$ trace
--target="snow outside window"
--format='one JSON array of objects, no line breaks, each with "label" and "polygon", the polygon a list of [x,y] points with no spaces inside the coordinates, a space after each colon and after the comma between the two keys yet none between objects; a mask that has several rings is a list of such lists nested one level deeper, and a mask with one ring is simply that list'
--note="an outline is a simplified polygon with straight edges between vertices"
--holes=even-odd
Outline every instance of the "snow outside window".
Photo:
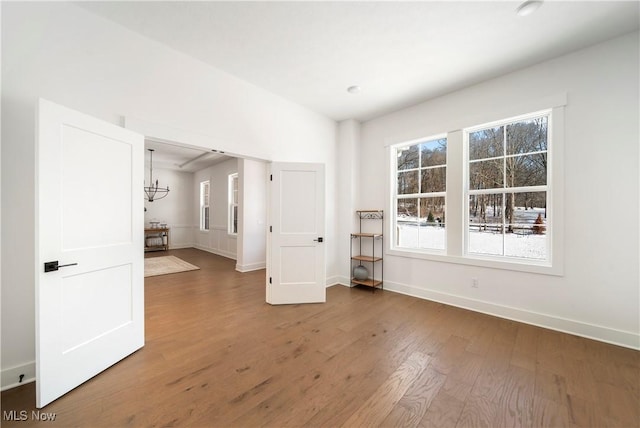
[{"label": "snow outside window", "polygon": [[228,195],[229,203],[229,218],[228,233],[234,235],[238,234],[238,174],[234,173],[229,175],[229,191]]},{"label": "snow outside window", "polygon": [[443,251],[446,247],[446,224],[445,219],[447,144],[447,139],[444,135],[395,146],[395,160],[396,188],[394,194],[395,213],[393,230],[395,247],[422,250],[436,250]]},{"label": "snow outside window", "polygon": [[390,255],[553,275],[563,275],[563,178],[562,174],[565,94],[550,99],[555,107],[543,110],[538,107],[534,112],[482,124],[471,124],[438,136],[414,140],[389,146],[389,180],[390,188],[389,209],[393,216],[387,229],[391,237],[387,251]]},{"label": "snow outside window", "polygon": [[548,193],[548,160],[550,111],[531,116],[508,120],[465,130],[465,139],[467,146],[467,183],[466,190],[468,205],[466,228],[466,252],[470,255],[511,258],[523,260],[544,261],[549,260],[549,236],[547,227],[548,211],[547,197]]},{"label": "snow outside window", "polygon": [[200,230],[207,231],[209,230],[209,217],[210,209],[209,205],[210,193],[210,181],[205,181],[200,183]]}]

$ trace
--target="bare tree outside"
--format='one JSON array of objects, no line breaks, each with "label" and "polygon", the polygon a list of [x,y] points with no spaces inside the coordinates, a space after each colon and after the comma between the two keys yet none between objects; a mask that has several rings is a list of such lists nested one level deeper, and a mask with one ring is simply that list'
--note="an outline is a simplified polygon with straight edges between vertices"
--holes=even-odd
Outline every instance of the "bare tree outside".
[{"label": "bare tree outside", "polygon": [[[522,120],[495,127],[490,127],[469,133],[468,139],[469,157],[469,227],[471,231],[500,234],[504,237],[508,234],[528,235],[532,234],[545,235],[547,169],[548,137],[548,115],[539,117]],[[488,254],[508,255],[506,240],[499,249],[497,245]]]},{"label": "bare tree outside", "polygon": [[[446,156],[447,142],[446,138],[441,138],[396,148],[397,162],[397,193],[396,208],[397,233],[396,245],[411,248],[444,248],[445,212],[446,172]],[[429,228],[438,228],[436,231]]]}]

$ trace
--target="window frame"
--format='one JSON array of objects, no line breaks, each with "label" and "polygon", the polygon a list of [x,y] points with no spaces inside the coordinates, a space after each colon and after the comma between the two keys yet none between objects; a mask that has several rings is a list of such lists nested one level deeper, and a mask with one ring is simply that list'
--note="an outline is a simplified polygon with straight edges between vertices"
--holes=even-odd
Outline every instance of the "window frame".
[{"label": "window frame", "polygon": [[[422,198],[444,198],[445,218],[446,220],[447,206],[447,161],[442,165],[429,166],[423,167],[421,162],[422,156],[422,151],[418,149],[418,166],[415,168],[410,168],[403,170],[398,170],[397,159],[398,161],[397,150],[404,147],[419,146],[424,143],[431,142],[443,139],[447,141],[447,152],[445,156],[448,160],[448,141],[446,132],[412,140],[392,145],[391,149],[393,183],[392,191],[391,218],[390,224],[392,224],[390,245],[394,250],[415,252],[419,254],[446,254],[447,248],[447,225],[445,219],[444,232],[444,248],[420,248],[402,247],[397,245],[398,239],[397,233],[398,229],[397,225],[398,219],[398,200],[405,199],[417,198],[419,202]],[[443,191],[428,192],[422,192],[421,184],[422,180],[422,171],[444,167],[445,171],[445,188]],[[397,177],[400,172],[410,172],[416,170],[418,171],[419,192],[410,194],[398,194],[398,186]],[[418,218],[420,218],[420,207],[418,204],[417,208]]]},{"label": "window frame", "polygon": [[[387,139],[385,154],[387,158],[387,205],[389,212],[393,214],[385,226],[385,233],[392,238],[385,240],[385,255],[473,266],[556,276],[564,276],[564,176],[563,172],[564,158],[564,140],[566,92],[542,99],[530,101],[516,107],[500,106],[499,111],[482,113],[467,120],[454,120],[454,126],[449,126],[452,130],[445,133],[447,140],[446,250],[439,253],[398,247],[394,245],[396,175],[395,147],[406,143],[424,141],[426,138],[404,138]],[[547,194],[548,217],[547,222],[547,233],[552,237],[548,245],[548,257],[546,262],[514,258],[499,258],[465,254],[468,201],[465,197],[468,180],[465,164],[468,158],[464,141],[464,130],[483,126],[478,123],[489,124],[515,118],[531,116],[547,110],[551,112],[548,128],[547,173],[547,185],[551,192]]]},{"label": "window frame", "polygon": [[[464,163],[463,174],[464,226],[464,242],[463,253],[465,257],[475,259],[502,262],[513,262],[538,266],[551,266],[553,234],[553,187],[550,182],[553,147],[553,112],[551,108],[543,110],[490,122],[463,129],[463,157]],[[502,203],[503,221],[500,225],[505,226],[504,219],[506,195],[527,192],[546,192],[546,201],[547,209],[545,226],[546,230],[546,259],[519,258],[514,256],[476,253],[469,251],[470,241],[470,227],[469,198],[473,195],[503,195]],[[474,160],[470,159],[469,135],[474,132],[494,127],[505,127],[504,134],[508,125],[540,117],[547,117],[547,147],[546,152],[547,160],[546,185],[520,186],[509,187],[506,183],[506,162],[503,163],[502,180],[502,186],[488,189],[470,189],[470,164],[490,160],[498,159],[503,160],[514,157],[540,153],[544,151],[530,152],[523,154],[506,154],[506,147],[507,141],[503,141],[504,151],[501,156],[492,157]],[[502,231],[502,248],[504,254],[505,244],[505,232]]]},{"label": "window frame", "polygon": [[238,173],[236,172],[228,175],[228,224],[227,231],[228,235],[234,236],[238,235],[239,222],[238,221],[238,208],[239,188]]},{"label": "window frame", "polygon": [[[200,220],[199,223],[199,230],[202,232],[208,232],[210,229],[210,221],[211,211],[210,207],[211,191],[210,180],[205,180],[200,182],[199,191],[200,200],[199,213]],[[204,190],[206,186],[207,191],[207,195],[205,196]]]}]

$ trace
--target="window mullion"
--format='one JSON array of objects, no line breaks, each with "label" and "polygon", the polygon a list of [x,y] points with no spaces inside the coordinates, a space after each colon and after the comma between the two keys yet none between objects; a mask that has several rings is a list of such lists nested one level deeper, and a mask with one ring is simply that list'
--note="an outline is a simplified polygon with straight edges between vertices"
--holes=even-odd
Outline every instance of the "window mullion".
[{"label": "window mullion", "polygon": [[464,138],[464,132],[460,130],[448,132],[447,138],[446,189],[446,224],[447,232],[446,251],[448,255],[455,256],[463,256],[463,251],[465,238],[464,236],[466,212],[465,206],[468,206],[468,201],[464,203],[464,190],[468,187],[464,184],[468,182],[468,178],[465,172],[465,153],[466,149],[463,144]]}]

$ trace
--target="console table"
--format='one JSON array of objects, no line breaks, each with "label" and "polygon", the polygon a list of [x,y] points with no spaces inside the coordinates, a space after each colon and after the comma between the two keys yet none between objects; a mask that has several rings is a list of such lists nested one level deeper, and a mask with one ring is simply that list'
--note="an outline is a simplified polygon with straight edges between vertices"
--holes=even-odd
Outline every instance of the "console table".
[{"label": "console table", "polygon": [[163,250],[165,251],[169,249],[169,228],[144,228],[144,251],[151,251]]}]

